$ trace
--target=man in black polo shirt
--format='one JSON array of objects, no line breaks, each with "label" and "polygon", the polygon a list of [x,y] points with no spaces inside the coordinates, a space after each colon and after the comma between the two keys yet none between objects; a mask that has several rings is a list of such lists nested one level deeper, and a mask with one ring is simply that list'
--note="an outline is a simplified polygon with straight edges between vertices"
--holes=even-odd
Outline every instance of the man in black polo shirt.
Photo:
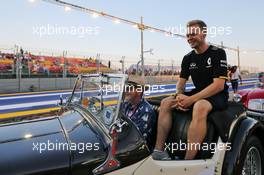
[{"label": "man in black polo shirt", "polygon": [[[177,86],[176,95],[173,97],[168,97],[162,100],[159,114],[157,139],[154,152],[152,153],[153,159],[165,160],[169,158],[168,154],[164,148],[165,141],[172,126],[172,110],[176,108],[183,111],[192,110],[192,120],[189,127],[188,134],[188,144],[190,145],[201,144],[206,136],[207,128],[207,116],[211,111],[224,109],[227,107],[228,95],[228,88],[226,84],[227,76],[227,64],[225,50],[207,44],[205,40],[207,27],[203,21],[199,20],[194,20],[187,23],[187,41],[193,50],[185,56],[182,61],[180,77]],[[187,149],[185,157],[186,160],[194,159],[198,151],[195,146]],[[188,93],[184,92],[185,85],[189,77],[191,76],[195,89]]]}]

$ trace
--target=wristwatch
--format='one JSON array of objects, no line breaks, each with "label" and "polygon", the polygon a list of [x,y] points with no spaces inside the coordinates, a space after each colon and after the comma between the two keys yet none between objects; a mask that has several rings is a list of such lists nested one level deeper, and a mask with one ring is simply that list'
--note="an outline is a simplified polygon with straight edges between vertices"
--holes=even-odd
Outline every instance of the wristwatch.
[{"label": "wristwatch", "polygon": [[183,94],[184,93],[184,89],[176,89],[176,93],[174,95],[175,99],[178,94]]}]

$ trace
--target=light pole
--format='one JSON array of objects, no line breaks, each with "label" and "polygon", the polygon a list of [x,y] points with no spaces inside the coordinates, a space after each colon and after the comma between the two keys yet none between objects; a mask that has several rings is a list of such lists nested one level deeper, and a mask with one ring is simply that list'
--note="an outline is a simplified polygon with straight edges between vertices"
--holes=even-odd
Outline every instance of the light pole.
[{"label": "light pole", "polygon": [[21,54],[19,52],[19,46],[17,45],[15,45],[15,49],[16,61],[16,79],[18,79],[18,90],[20,93],[21,89],[21,77],[22,79],[21,72],[22,67],[21,62]]},{"label": "light pole", "polygon": [[96,61],[97,73],[101,72],[100,71],[100,55],[99,52],[96,56]]},{"label": "light pole", "polygon": [[136,70],[136,75],[138,75],[139,69],[139,65],[141,62],[141,61],[140,59],[137,63]]},{"label": "light pole", "polygon": [[240,50],[238,45],[237,47],[237,54],[238,64],[238,68],[240,72]]},{"label": "light pole", "polygon": [[124,64],[125,56],[122,56],[121,60],[120,61],[121,65],[122,63],[122,72],[124,75],[125,71],[124,68]]},{"label": "light pole", "polygon": [[15,45],[15,49],[16,63],[16,79],[19,79],[19,59],[18,50],[19,46],[17,45]]},{"label": "light pole", "polygon": [[66,78],[67,76],[67,60],[66,59],[67,51],[63,51],[63,57],[64,61],[63,70],[63,78]]},{"label": "light pole", "polygon": [[143,48],[144,50],[143,45],[143,30],[145,29],[143,23],[143,18],[141,15],[141,26],[139,28],[141,31],[141,60],[142,74],[142,78],[145,83],[145,77],[144,72],[145,74],[144,70],[145,72],[144,61],[144,53]]},{"label": "light pole", "polygon": [[172,77],[174,74],[174,60],[172,58],[171,62],[171,66],[172,72],[171,70],[172,73]]},{"label": "light pole", "polygon": [[[142,52],[144,53],[142,54],[146,53],[150,53],[150,55],[153,55],[153,49],[152,48],[150,49]],[[139,68],[139,63],[142,63],[142,58],[141,60],[137,62],[137,70],[136,74],[138,75],[138,71],[139,69],[138,66]],[[142,69],[142,73],[143,71],[145,69]],[[143,56],[143,60],[144,62],[144,58]],[[143,67],[145,67],[144,65]],[[144,80],[144,79],[143,78],[143,80]]]},{"label": "light pole", "polygon": [[161,69],[160,62],[164,60],[162,59],[158,59],[158,74],[160,77],[161,73],[160,74]]}]

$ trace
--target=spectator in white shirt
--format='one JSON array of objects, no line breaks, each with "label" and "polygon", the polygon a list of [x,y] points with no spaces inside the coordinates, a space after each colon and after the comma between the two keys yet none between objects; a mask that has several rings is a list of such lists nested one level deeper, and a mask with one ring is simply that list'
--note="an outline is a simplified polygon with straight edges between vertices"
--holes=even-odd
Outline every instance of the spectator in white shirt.
[{"label": "spectator in white shirt", "polygon": [[240,78],[240,84],[242,84],[242,80],[240,72],[237,67],[238,66],[233,66],[231,69],[230,73],[229,74],[230,79],[233,91],[235,92],[233,93],[237,93],[238,87],[238,81]]}]

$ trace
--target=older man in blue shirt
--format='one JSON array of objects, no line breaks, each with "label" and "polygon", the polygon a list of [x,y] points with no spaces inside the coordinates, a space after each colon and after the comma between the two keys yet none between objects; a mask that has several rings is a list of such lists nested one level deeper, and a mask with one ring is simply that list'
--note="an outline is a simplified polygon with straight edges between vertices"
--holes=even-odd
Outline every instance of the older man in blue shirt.
[{"label": "older man in blue shirt", "polygon": [[144,91],[147,87],[135,81],[129,81],[127,86],[126,88],[125,97],[125,101],[123,105],[123,113],[133,121],[147,142],[148,145],[150,149],[152,149],[155,141],[151,140],[153,128],[156,127],[156,116],[154,111],[151,106],[143,97]]}]

